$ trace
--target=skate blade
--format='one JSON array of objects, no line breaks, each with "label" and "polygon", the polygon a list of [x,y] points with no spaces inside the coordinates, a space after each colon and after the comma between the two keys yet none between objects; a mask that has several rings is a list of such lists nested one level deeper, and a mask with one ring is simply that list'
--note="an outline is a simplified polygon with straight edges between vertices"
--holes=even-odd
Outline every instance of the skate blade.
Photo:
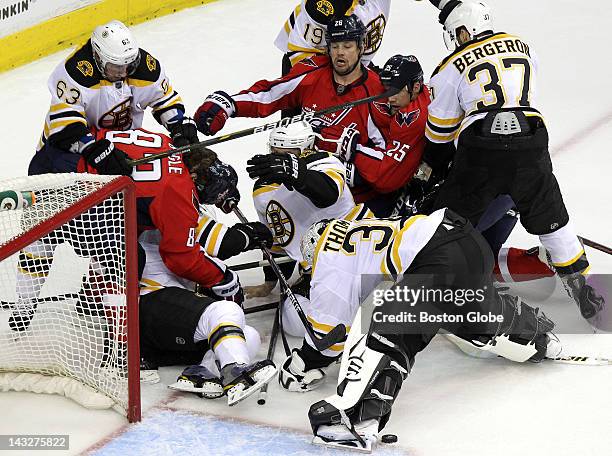
[{"label": "skate blade", "polygon": [[156,384],[160,382],[160,378],[157,370],[141,370],[140,373],[140,382],[144,384]]},{"label": "skate blade", "polygon": [[253,385],[243,390],[233,391],[237,385],[229,389],[227,393],[228,399],[228,406],[232,406],[240,402],[258,391],[277,374],[277,367],[270,365],[262,368],[258,373],[262,375],[262,378]]},{"label": "skate blade", "polygon": [[180,380],[168,386],[171,389],[184,392],[194,393],[199,395],[207,399],[215,399],[223,396],[223,392],[222,387],[215,383],[210,382],[205,382],[202,387],[199,388],[194,386],[190,381]]},{"label": "skate blade", "polygon": [[328,441],[318,436],[314,436],[312,443],[316,445],[323,446],[329,448],[334,448],[339,449],[350,450],[366,454],[371,453],[375,440],[371,440],[366,437],[363,437],[365,443],[365,447],[358,440],[348,440]]}]

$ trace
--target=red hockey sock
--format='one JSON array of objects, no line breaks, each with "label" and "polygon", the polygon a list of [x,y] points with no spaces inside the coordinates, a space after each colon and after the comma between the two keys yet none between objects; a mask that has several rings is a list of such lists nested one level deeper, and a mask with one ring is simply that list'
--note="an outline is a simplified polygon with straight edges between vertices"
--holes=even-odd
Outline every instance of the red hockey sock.
[{"label": "red hockey sock", "polygon": [[539,251],[537,247],[528,250],[513,248],[501,248],[493,271],[495,280],[502,282],[520,282],[554,276],[555,272],[538,256]]}]

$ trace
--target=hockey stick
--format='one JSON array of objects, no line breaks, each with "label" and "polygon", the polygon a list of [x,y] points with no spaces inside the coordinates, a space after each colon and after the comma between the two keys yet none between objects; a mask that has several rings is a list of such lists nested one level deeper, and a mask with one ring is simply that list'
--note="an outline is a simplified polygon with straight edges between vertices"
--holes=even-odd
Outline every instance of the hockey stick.
[{"label": "hockey stick", "polygon": [[612,254],[612,248],[606,246],[580,236],[578,236],[581,242],[585,245],[608,254]]},{"label": "hockey stick", "polygon": [[[277,305],[271,334],[270,339],[268,350],[266,358],[268,360],[273,361],[275,351],[279,332],[281,331],[280,324],[280,316],[281,308],[283,300],[281,296]],[[258,405],[265,405],[266,401],[267,391],[269,383],[268,381],[260,390],[259,395],[257,402]]]},{"label": "hockey stick", "polygon": [[[276,263],[270,252],[266,247],[262,245],[261,250],[278,278],[281,286],[294,308],[312,341],[318,351],[322,351],[342,341],[346,336],[346,328],[344,324],[340,324],[336,326],[329,332],[321,338],[315,334],[313,327],[307,318],[297,299],[291,290],[286,279],[283,275],[279,267]],[[233,211],[242,223],[248,223],[248,219],[243,215],[239,208],[235,204]]]},{"label": "hockey stick", "polygon": [[256,306],[245,308],[244,311],[245,315],[255,313],[261,312],[263,311],[276,309],[278,305],[278,303],[274,302],[272,303],[264,304]]},{"label": "hockey stick", "polygon": [[545,360],[568,364],[579,365],[597,366],[606,365],[612,365],[612,359],[607,358],[603,358],[588,356],[566,356],[568,357],[549,358],[545,358]]},{"label": "hockey stick", "polygon": [[[250,269],[259,267],[268,266],[269,262],[265,260],[259,260],[261,261],[256,261],[233,265],[227,266],[234,271],[238,271]],[[290,258],[286,256],[282,257],[275,259],[277,264],[289,263],[295,261]]]},{"label": "hockey stick", "polygon": [[131,166],[147,163],[179,153],[188,153],[195,150],[199,150],[214,145],[258,133],[275,129],[279,127],[284,126],[301,121],[310,121],[319,116],[364,104],[369,103],[382,98],[387,98],[397,93],[397,89],[391,89],[380,94],[349,102],[334,106],[314,112],[304,112],[298,115],[262,125],[238,131],[221,136],[216,137],[197,143],[169,150],[138,159],[128,161]]}]

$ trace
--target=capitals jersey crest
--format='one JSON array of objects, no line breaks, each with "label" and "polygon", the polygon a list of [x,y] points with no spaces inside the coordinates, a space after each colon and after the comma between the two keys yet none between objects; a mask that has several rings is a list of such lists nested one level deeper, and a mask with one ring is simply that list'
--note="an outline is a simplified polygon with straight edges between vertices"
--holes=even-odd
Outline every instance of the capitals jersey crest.
[{"label": "capitals jersey crest", "polygon": [[409,126],[416,121],[419,117],[421,110],[417,109],[409,112],[405,112],[401,111],[397,113],[395,117],[395,121],[397,122],[400,127]]}]

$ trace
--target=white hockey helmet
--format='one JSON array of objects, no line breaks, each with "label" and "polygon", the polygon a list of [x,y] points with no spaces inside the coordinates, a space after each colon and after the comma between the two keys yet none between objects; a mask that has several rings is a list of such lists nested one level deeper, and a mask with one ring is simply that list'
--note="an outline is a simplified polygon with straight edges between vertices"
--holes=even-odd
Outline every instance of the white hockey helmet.
[{"label": "white hockey helmet", "polygon": [[299,149],[300,153],[307,149],[313,149],[316,136],[310,124],[305,121],[301,121],[277,128],[270,133],[268,144],[271,153],[273,148],[286,149]]},{"label": "white hockey helmet", "polygon": [[137,43],[131,32],[126,25],[116,19],[106,24],[96,27],[91,36],[91,41],[94,57],[99,70],[105,78],[112,77],[119,73],[125,72],[126,76],[132,73],[137,68],[140,58],[140,51]]},{"label": "white hockey helmet", "polygon": [[465,0],[461,2],[450,2],[446,5],[450,12],[443,10],[440,15],[440,21],[444,26],[444,40],[446,45],[449,50],[454,50],[459,44],[457,38],[457,29],[463,26],[473,38],[482,33],[492,29],[492,22],[491,11],[488,5],[484,2],[473,0]]},{"label": "white hockey helmet", "polygon": [[324,233],[326,228],[334,220],[326,219],[314,223],[310,227],[303,235],[300,244],[300,248],[304,261],[309,265],[313,264],[314,257],[316,248],[319,240]]}]

